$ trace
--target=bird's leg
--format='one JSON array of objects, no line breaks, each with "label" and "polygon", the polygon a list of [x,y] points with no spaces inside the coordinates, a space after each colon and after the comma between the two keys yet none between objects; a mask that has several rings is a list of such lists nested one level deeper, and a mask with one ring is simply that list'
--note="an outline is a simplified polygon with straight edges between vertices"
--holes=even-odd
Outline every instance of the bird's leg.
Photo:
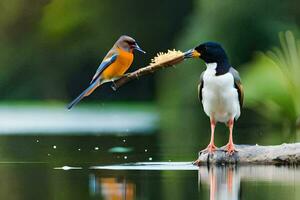
[{"label": "bird's leg", "polygon": [[211,154],[212,153],[214,153],[215,152],[217,148],[214,143],[214,134],[216,123],[214,119],[212,118],[210,119],[211,129],[211,139],[209,144],[206,149],[205,149],[200,152],[206,152],[206,151]]},{"label": "bird's leg", "polygon": [[115,92],[117,90],[117,86],[114,79],[113,81],[112,79],[112,83],[111,87]]},{"label": "bird's leg", "polygon": [[115,91],[116,91],[118,87],[115,82],[117,80],[121,78],[123,76],[116,76],[112,78],[111,81],[112,83],[111,88]]},{"label": "bird's leg", "polygon": [[113,78],[111,80],[112,83],[111,87],[115,92],[117,90],[118,86],[115,82],[116,81],[121,78],[125,76],[127,76],[131,73],[126,73],[126,74],[118,76],[116,76]]},{"label": "bird's leg", "polygon": [[[211,139],[209,145],[205,149],[200,151],[200,153],[202,153],[209,152],[207,153],[211,154],[215,152],[217,148],[214,143],[214,134],[216,123],[214,119],[212,118],[210,119],[211,129]],[[200,166],[200,160],[198,159],[192,163],[194,164],[192,165],[196,165]]]},{"label": "bird's leg", "polygon": [[229,155],[231,155],[236,151],[237,151],[234,146],[232,133],[233,131],[234,119],[232,118],[228,121],[229,131],[230,131],[229,140],[228,144],[226,146],[226,150]]}]

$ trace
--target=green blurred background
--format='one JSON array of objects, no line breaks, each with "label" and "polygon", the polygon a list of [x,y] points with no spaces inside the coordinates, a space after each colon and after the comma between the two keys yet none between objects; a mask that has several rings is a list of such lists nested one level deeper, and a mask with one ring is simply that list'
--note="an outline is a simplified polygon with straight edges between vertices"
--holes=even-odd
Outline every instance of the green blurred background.
[{"label": "green blurred background", "polygon": [[[199,0],[173,1],[163,0],[143,1],[75,0],[1,0],[0,5],[0,88],[2,105],[40,105],[44,106],[55,105],[61,108],[80,93],[86,87],[102,59],[115,41],[123,33],[135,38],[143,49],[147,51],[147,55],[137,54],[131,71],[148,64],[157,52],[175,48],[184,51],[206,41],[216,41],[222,44],[228,53],[232,65],[240,71],[245,90],[245,104],[241,117],[237,123],[235,137],[237,143],[264,144],[274,144],[299,141],[299,136],[300,94],[300,82],[298,77],[300,73],[299,37],[300,15],[298,11],[299,1],[295,0],[280,1],[274,0],[235,1]],[[200,73],[206,68],[201,60],[188,60],[174,69],[167,69],[131,82],[115,92],[110,89],[110,83],[104,86],[74,108],[83,107],[94,111],[105,112],[100,108],[120,106],[130,109],[136,105],[146,105],[159,114],[159,141],[164,145],[178,145],[177,151],[187,148],[196,152],[208,142],[209,134],[209,122],[202,109],[202,105],[198,102],[196,90]],[[218,132],[225,132],[217,136],[217,144],[225,144],[227,137],[227,129],[221,125]]]}]

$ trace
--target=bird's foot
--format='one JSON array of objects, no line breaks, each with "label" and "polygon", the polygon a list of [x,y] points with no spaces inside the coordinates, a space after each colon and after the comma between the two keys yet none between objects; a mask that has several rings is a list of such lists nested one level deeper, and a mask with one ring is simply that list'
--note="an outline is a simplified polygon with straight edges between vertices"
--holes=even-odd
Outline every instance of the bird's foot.
[{"label": "bird's foot", "polygon": [[111,88],[115,91],[116,91],[118,87],[117,86],[114,80],[112,80],[112,83]]},{"label": "bird's foot", "polygon": [[[207,146],[208,147],[204,149],[199,152],[200,154],[207,153],[210,155],[214,153],[218,148],[218,147],[213,144],[215,143],[211,143]],[[198,159],[194,161],[193,164],[194,165],[200,166],[201,164],[201,163],[200,159]]]},{"label": "bird's foot", "polygon": [[225,150],[228,155],[232,155],[236,152],[238,151],[235,147],[233,143],[228,143],[225,147],[224,152]]},{"label": "bird's foot", "polygon": [[203,153],[207,153],[212,154],[219,148],[217,147],[212,143],[211,143],[206,147],[208,148],[204,148],[206,149],[200,151],[201,155]]},{"label": "bird's foot", "polygon": [[200,166],[201,162],[200,159],[195,160],[192,164],[198,166]]}]

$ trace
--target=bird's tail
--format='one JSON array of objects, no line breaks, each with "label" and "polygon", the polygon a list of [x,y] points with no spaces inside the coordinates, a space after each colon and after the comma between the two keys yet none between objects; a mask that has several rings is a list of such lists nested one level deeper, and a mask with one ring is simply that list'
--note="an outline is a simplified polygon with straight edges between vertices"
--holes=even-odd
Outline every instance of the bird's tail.
[{"label": "bird's tail", "polygon": [[93,83],[86,89],[75,99],[69,104],[67,105],[67,109],[69,110],[78,103],[85,97],[88,96],[100,85],[98,81],[96,81]]}]

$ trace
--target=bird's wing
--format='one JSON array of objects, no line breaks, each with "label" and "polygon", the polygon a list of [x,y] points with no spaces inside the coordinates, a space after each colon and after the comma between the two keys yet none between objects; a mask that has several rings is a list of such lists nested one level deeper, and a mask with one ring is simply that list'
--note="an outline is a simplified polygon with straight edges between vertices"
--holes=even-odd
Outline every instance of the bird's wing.
[{"label": "bird's wing", "polygon": [[203,78],[204,72],[202,72],[200,76],[200,80],[198,86],[198,98],[201,103],[202,101],[202,96],[203,82]]},{"label": "bird's wing", "polygon": [[232,67],[231,67],[229,71],[233,76],[234,78],[234,85],[238,92],[238,96],[240,105],[241,108],[243,106],[244,96],[244,92],[243,88],[239,74],[239,72]]},{"label": "bird's wing", "polygon": [[118,52],[113,50],[110,50],[104,58],[103,60],[99,66],[91,82],[92,83],[96,80],[98,79],[102,72],[116,60],[118,56]]}]

